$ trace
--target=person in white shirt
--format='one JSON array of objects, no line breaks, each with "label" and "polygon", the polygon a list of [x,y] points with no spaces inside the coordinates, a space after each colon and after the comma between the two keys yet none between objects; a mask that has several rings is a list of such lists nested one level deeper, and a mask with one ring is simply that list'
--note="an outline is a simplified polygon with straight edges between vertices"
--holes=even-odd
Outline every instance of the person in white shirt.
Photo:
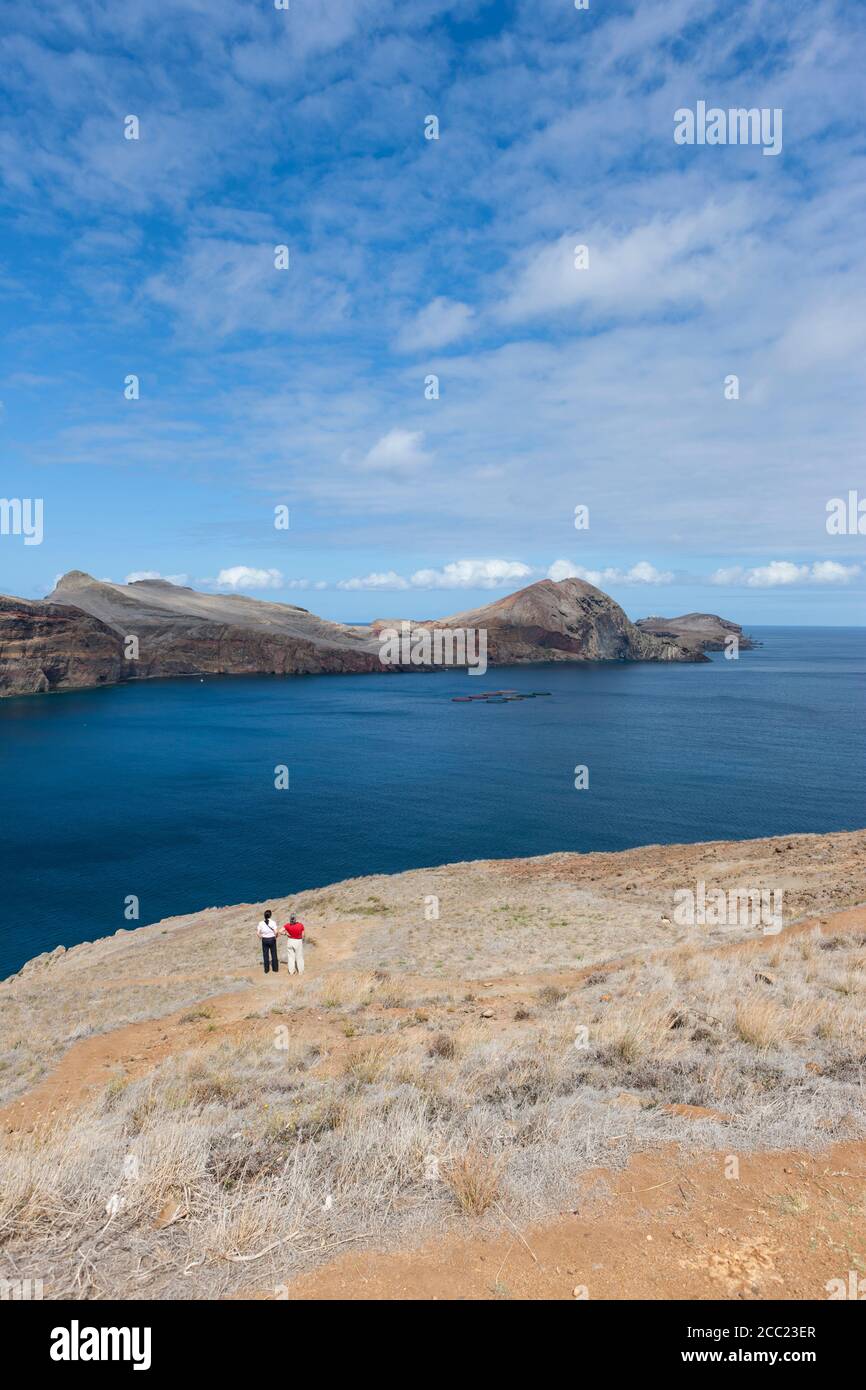
[{"label": "person in white shirt", "polygon": [[257,933],[261,941],[264,971],[266,975],[271,969],[275,974],[279,969],[277,953],[277,934],[276,929],[271,920],[272,916],[271,910],[266,910],[257,928]]}]

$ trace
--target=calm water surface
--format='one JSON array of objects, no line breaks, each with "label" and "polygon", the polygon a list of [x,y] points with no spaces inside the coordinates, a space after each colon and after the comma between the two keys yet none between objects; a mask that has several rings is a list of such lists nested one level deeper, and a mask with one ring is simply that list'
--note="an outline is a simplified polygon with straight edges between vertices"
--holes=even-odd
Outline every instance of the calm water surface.
[{"label": "calm water surface", "polygon": [[[139,896],[142,923],[212,905],[263,899],[353,876],[466,859],[539,854],[560,850],[617,850],[642,844],[852,829],[866,825],[864,698],[866,629],[763,628],[753,632],[765,645],[733,662],[716,653],[709,665],[607,665],[497,668],[478,678],[453,673],[165,681],[0,702],[0,807],[4,823],[0,855],[0,976],[35,954],[130,927],[123,914],[126,895]],[[505,705],[452,704],[451,696],[495,687],[552,691],[550,698]],[[589,766],[590,790],[574,791],[575,765]],[[290,768],[291,790],[274,789],[274,767]]]}]

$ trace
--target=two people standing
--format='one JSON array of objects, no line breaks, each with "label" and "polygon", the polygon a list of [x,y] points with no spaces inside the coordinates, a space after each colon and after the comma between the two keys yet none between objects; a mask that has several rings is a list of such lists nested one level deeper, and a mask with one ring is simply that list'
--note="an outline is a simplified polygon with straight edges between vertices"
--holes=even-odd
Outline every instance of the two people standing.
[{"label": "two people standing", "polygon": [[277,938],[284,935],[286,940],[286,954],[285,961],[288,973],[304,973],[304,926],[292,914],[289,922],[280,929],[274,924],[272,910],[266,910],[257,928],[257,933],[261,941],[262,949],[264,973],[278,972]]}]

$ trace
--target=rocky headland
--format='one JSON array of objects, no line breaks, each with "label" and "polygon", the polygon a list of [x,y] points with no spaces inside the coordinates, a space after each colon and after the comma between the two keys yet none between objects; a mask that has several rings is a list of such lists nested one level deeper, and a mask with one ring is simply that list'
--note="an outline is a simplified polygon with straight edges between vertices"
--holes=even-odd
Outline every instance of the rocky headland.
[{"label": "rocky headland", "polygon": [[[116,585],[75,570],[65,575],[45,601],[0,596],[0,697],[113,684],[135,679],[216,674],[313,674],[425,669],[412,664],[386,666],[381,661],[381,622],[356,627],[320,618],[301,607],[232,594],[207,594],[156,579]],[[487,633],[487,661],[493,665],[561,661],[701,661],[704,653],[692,641],[649,631],[631,623],[620,606],[601,590],[576,578],[558,582],[543,580],[482,607],[438,620],[413,623],[413,628],[471,629]]]}]

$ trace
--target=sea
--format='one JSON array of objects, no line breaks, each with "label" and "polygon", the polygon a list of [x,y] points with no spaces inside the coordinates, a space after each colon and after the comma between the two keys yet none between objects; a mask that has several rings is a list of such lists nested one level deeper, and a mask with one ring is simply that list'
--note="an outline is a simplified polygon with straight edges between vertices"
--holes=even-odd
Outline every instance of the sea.
[{"label": "sea", "polygon": [[[866,826],[865,628],[751,628],[761,646],[732,660],[717,652],[707,664],[572,664],[492,668],[482,677],[459,672],[163,680],[0,701],[0,977],[37,953],[212,906],[266,900],[352,877],[459,861],[571,851],[616,851],[640,845],[848,830]],[[546,693],[518,703],[455,702],[455,697],[501,688]]]}]

